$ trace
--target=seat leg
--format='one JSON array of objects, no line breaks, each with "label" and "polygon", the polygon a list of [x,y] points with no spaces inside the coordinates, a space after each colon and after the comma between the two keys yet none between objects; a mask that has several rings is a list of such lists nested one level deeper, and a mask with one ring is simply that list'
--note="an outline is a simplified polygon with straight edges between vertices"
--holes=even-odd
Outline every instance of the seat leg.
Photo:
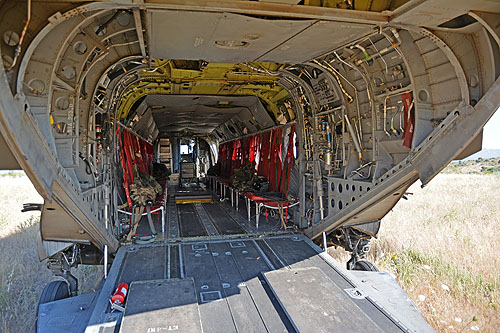
[{"label": "seat leg", "polygon": [[231,202],[231,206],[234,207],[234,189],[232,188],[230,188]]},{"label": "seat leg", "polygon": [[246,199],[247,208],[248,218],[249,223],[251,219],[251,206],[250,199],[248,198],[244,198]]},{"label": "seat leg", "polygon": [[235,201],[236,211],[240,210],[239,209],[239,194],[238,190],[235,190],[235,197],[236,203]]},{"label": "seat leg", "polygon": [[259,226],[259,222],[261,206],[262,204],[258,202],[256,202],[256,228],[257,230]]}]

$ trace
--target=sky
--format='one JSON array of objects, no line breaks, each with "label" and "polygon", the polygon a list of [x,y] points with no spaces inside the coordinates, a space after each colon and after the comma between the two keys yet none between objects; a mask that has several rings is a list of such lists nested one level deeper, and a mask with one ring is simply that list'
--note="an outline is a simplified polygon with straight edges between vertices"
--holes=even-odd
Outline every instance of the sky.
[{"label": "sky", "polygon": [[484,127],[483,136],[483,149],[500,149],[500,109],[498,109],[492,117]]}]

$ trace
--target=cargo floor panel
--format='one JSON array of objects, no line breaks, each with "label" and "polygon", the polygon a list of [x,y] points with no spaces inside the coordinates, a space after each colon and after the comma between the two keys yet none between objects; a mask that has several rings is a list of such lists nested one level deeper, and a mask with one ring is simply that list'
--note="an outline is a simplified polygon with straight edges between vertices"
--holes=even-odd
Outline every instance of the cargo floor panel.
[{"label": "cargo floor panel", "polygon": [[219,204],[204,204],[202,205],[212,220],[216,228],[220,234],[230,235],[235,234],[244,234],[245,230],[232,218],[221,208]]},{"label": "cargo floor panel", "polygon": [[270,217],[271,212],[269,211],[266,219],[266,210],[264,209],[259,221],[259,228],[256,227],[255,212],[255,206],[256,205],[252,204],[250,214],[250,222],[248,219],[248,212],[244,201],[240,199],[239,210],[237,211],[232,207],[230,201],[220,202],[222,203],[217,203],[223,211],[235,221],[250,234],[267,233],[273,233],[284,232],[281,226],[279,219]]},{"label": "cargo floor panel", "polygon": [[159,246],[143,247],[133,246],[128,248],[120,276],[120,282],[125,282],[129,284],[134,281],[147,280],[164,279],[165,266],[166,262],[165,251],[165,246]]},{"label": "cargo floor panel", "polygon": [[179,218],[179,225],[180,233],[181,237],[194,237],[205,236],[207,235],[206,231],[197,214],[195,208],[193,204],[180,204],[182,205],[177,205],[177,207]]},{"label": "cargo floor panel", "polygon": [[[297,234],[236,238],[221,235],[203,240],[184,239],[152,245],[130,246],[124,249],[125,255],[113,263],[121,269],[114,279],[106,282],[116,284],[126,281],[131,287],[124,318],[116,320],[116,325],[121,325],[121,332],[153,329],[212,332],[302,332],[351,331],[355,330],[396,332],[401,329],[381,309],[364,297],[357,299],[348,291],[354,286],[348,277],[328,261],[305,236]],[[186,212],[196,216],[196,210],[187,208]],[[103,321],[109,320],[109,303],[107,306],[108,318],[101,314]]]},{"label": "cargo floor panel", "polygon": [[223,298],[222,283],[220,280],[216,266],[213,257],[216,253],[211,251],[207,243],[196,243],[194,244],[187,244],[182,246],[186,264],[185,270],[186,276],[194,279],[198,299],[200,314],[204,331],[213,332],[231,332],[235,331],[233,317],[226,298]]},{"label": "cargo floor panel", "polygon": [[[199,237],[227,235],[280,234],[286,234],[277,219],[268,217],[267,221],[264,213],[261,217],[259,228],[255,227],[255,217],[253,214],[249,222],[246,216],[246,209],[243,205],[243,211],[236,211],[229,202],[196,203],[176,204],[173,202],[169,202],[166,207],[165,226],[165,239],[176,239],[186,237]],[[140,222],[137,233],[141,235],[151,233],[147,218],[143,217]],[[161,215],[153,216],[154,226],[159,234],[161,231]]]}]

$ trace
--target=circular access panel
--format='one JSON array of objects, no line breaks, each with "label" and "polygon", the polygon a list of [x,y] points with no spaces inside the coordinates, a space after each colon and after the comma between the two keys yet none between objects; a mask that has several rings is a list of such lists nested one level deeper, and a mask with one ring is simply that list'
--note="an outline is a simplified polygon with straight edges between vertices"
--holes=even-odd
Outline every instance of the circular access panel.
[{"label": "circular access panel", "polygon": [[3,36],[3,40],[5,44],[12,47],[18,45],[20,38],[18,34],[16,32],[12,31],[6,31]]},{"label": "circular access panel", "polygon": [[86,53],[88,49],[87,45],[84,42],[80,41],[79,41],[74,44],[74,50],[76,54],[82,55]]},{"label": "circular access panel", "polygon": [[69,102],[68,98],[64,97],[59,97],[56,101],[56,105],[57,109],[62,110],[67,110],[69,107],[70,102]]},{"label": "circular access panel", "polygon": [[42,80],[38,79],[34,79],[29,82],[29,87],[31,88],[32,92],[36,94],[40,94],[44,92],[45,90],[45,84]]},{"label": "circular access panel", "polygon": [[120,26],[124,27],[129,25],[130,23],[130,15],[127,13],[122,13],[117,17],[117,21]]},{"label": "circular access panel", "polygon": [[62,73],[64,77],[68,80],[74,79],[76,75],[76,69],[72,66],[66,66],[62,69]]}]

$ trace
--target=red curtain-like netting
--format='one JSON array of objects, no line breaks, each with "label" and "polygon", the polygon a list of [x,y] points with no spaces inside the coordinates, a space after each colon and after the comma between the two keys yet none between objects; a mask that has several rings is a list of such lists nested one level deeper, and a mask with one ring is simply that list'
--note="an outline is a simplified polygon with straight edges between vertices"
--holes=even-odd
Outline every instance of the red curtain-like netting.
[{"label": "red curtain-like netting", "polygon": [[287,194],[291,169],[294,159],[293,149],[295,129],[295,125],[293,124],[288,127],[281,127],[224,143],[219,146],[219,156],[218,161],[221,167],[221,177],[227,179],[234,173],[235,169],[247,166],[255,170],[256,174],[264,177],[268,179],[270,183],[270,190]]},{"label": "red curtain-like netting", "polygon": [[133,133],[129,130],[124,128],[119,124],[115,134],[118,139],[121,166],[123,171],[124,186],[129,206],[132,207],[132,202],[129,195],[129,185],[134,184],[135,170],[139,170],[146,174],[152,175],[152,164],[154,159],[153,146],[148,142]]}]

